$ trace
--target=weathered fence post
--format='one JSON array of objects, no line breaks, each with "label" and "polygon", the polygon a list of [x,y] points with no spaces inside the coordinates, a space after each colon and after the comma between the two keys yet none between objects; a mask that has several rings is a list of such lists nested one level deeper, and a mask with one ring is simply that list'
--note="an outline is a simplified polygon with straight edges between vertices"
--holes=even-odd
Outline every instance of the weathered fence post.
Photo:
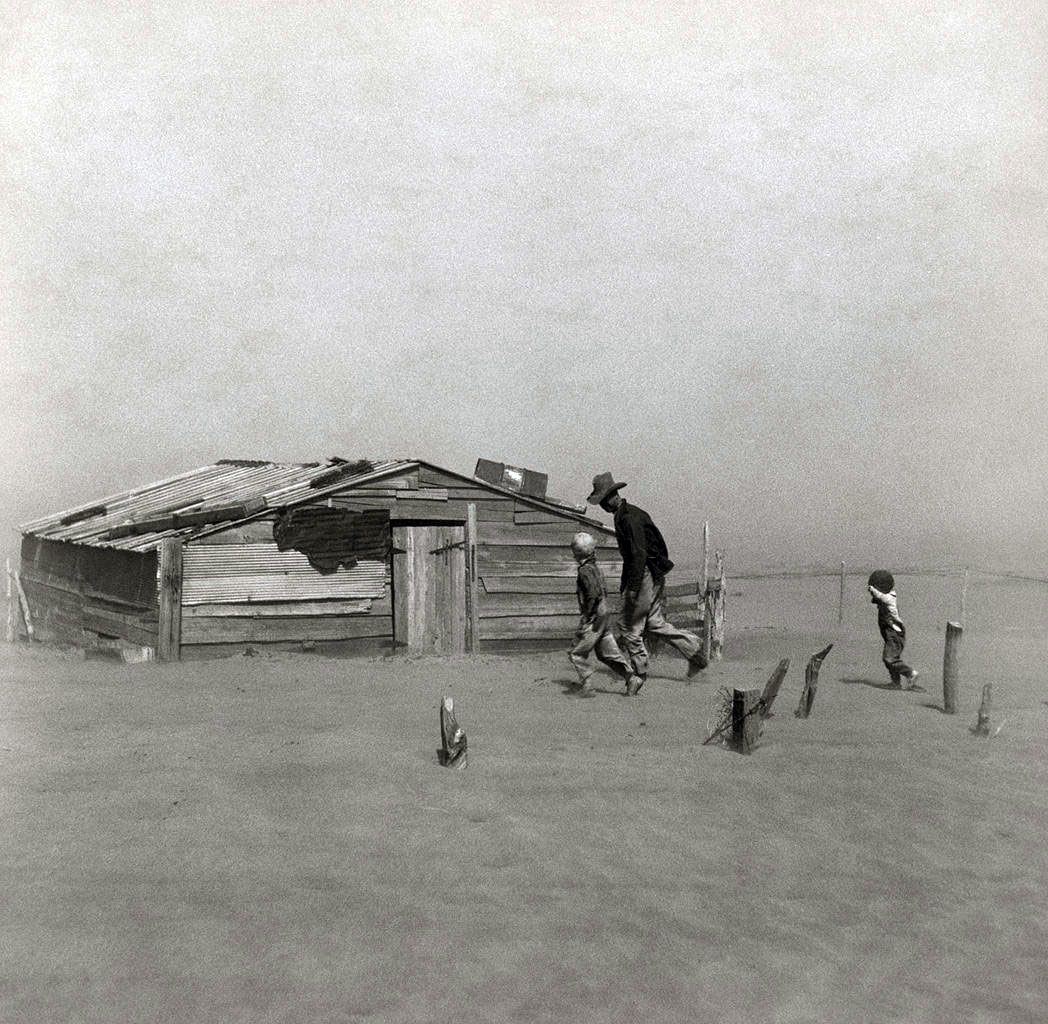
[{"label": "weathered fence post", "polygon": [[705,595],[708,583],[709,536],[709,523],[707,519],[703,524],[702,568],[701,588],[700,593]]},{"label": "weathered fence post", "polygon": [[710,656],[712,660],[720,660],[723,655],[725,628],[726,582],[724,568],[724,552],[718,552],[716,557],[717,569],[716,594],[713,609],[713,615],[710,650]]},{"label": "weathered fence post", "polygon": [[961,624],[954,622],[948,622],[946,628],[943,668],[944,711],[948,714],[956,714],[959,679],[959,650],[963,632]]},{"label": "weathered fence post", "polygon": [[782,683],[789,669],[790,659],[785,657],[780,662],[766,683],[761,699],[761,718],[771,717],[771,710]]},{"label": "weathered fence post", "polygon": [[966,621],[966,603],[969,579],[969,569],[966,567],[964,571],[961,596],[960,621],[962,628]]},{"label": "weathered fence post", "polygon": [[739,690],[734,688],[732,700],[732,744],[740,753],[749,753],[758,744],[760,733],[760,714],[761,692],[756,689]]},{"label": "weathered fence post", "polygon": [[971,730],[972,733],[979,736],[989,736],[990,726],[991,694],[991,683],[986,683],[983,688],[981,701],[975,726]]},{"label": "weathered fence post", "polygon": [[846,579],[845,562],[842,560],[840,564],[840,579],[839,598],[838,625],[842,625],[844,620],[845,591],[846,587]]},{"label": "weathered fence post", "polygon": [[437,752],[439,762],[442,766],[457,769],[464,769],[468,763],[467,740],[465,733],[458,724],[454,712],[454,705],[452,697],[445,695],[440,702],[440,729],[442,746]]},{"label": "weathered fence post", "polygon": [[16,589],[26,631],[27,641],[32,642],[34,638],[34,630],[30,606],[22,584],[19,572],[16,570],[13,574]]},{"label": "weathered fence post", "polygon": [[797,710],[795,712],[796,717],[805,718],[809,717],[814,701],[821,664],[833,646],[832,642],[822,650],[812,655],[806,667],[805,678],[805,683]]},{"label": "weathered fence post", "polygon": [[161,661],[180,661],[182,602],[182,543],[180,537],[168,537],[161,542],[159,557],[160,584],[157,658]]},{"label": "weathered fence post", "polygon": [[14,640],[14,616],[13,599],[10,557],[5,560],[6,578],[6,596],[7,602],[6,613],[6,641],[11,644]]}]

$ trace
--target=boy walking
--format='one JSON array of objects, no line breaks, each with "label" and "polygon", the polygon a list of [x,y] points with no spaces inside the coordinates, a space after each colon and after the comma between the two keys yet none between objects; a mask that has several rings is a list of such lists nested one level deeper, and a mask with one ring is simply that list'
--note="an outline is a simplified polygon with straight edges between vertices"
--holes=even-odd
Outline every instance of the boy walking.
[{"label": "boy walking", "polygon": [[595,557],[596,542],[592,535],[580,531],[572,540],[571,549],[578,566],[576,589],[580,618],[569,657],[579,676],[579,693],[590,694],[594,691],[589,680],[595,668],[590,658],[592,653],[626,683],[628,693],[634,678],[630,666],[620,651],[610,630],[604,577]]},{"label": "boy walking", "polygon": [[919,674],[902,660],[906,634],[904,625],[898,613],[894,579],[891,573],[878,569],[869,576],[868,589],[871,596],[871,602],[877,606],[879,630],[884,641],[883,660],[894,685],[912,689]]}]

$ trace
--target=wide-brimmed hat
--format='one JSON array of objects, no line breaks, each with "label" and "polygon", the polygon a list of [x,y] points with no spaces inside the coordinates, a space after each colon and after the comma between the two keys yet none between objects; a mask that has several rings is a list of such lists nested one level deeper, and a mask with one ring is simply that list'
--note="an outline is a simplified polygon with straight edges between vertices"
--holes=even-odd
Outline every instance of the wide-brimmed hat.
[{"label": "wide-brimmed hat", "polygon": [[608,472],[596,475],[593,479],[593,490],[587,500],[591,504],[599,505],[608,497],[626,485],[625,483],[615,482],[612,474]]}]

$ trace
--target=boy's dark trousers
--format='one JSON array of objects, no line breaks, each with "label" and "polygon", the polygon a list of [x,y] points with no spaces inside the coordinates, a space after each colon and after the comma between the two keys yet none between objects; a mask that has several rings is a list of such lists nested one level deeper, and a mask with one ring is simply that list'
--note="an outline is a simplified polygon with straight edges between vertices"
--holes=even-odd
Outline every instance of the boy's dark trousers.
[{"label": "boy's dark trousers", "polygon": [[884,640],[883,661],[894,684],[900,684],[902,678],[909,678],[913,673],[912,668],[901,659],[905,643],[905,633],[899,633],[888,627],[883,633]]}]

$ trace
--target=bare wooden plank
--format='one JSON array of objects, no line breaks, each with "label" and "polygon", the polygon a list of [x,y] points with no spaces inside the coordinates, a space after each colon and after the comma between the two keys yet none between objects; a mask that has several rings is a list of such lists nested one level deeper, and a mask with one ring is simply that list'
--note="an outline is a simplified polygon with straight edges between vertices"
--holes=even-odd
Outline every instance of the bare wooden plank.
[{"label": "bare wooden plank", "polygon": [[514,524],[523,525],[562,524],[566,522],[564,517],[540,511],[524,506],[515,506],[513,517]]},{"label": "bare wooden plank", "polygon": [[416,489],[399,491],[395,494],[397,499],[409,499],[423,501],[438,501],[445,502],[449,500],[449,494],[447,488],[441,488],[421,487]]},{"label": "bare wooden plank", "polygon": [[578,621],[577,613],[572,615],[531,616],[511,618],[480,618],[480,635],[482,640],[562,637],[565,642],[569,642]]},{"label": "bare wooden plank", "polygon": [[[565,564],[574,575],[576,570],[569,546],[514,544],[495,544],[484,541],[482,537],[478,546],[478,559],[482,562],[513,562],[539,564]],[[597,547],[596,557],[606,574],[612,565],[618,567],[615,571],[621,571],[621,556],[615,547]],[[490,526],[498,524],[486,524]]]},{"label": "bare wooden plank", "polygon": [[467,506],[464,502],[444,503],[431,501],[397,500],[390,510],[391,521],[420,520],[452,524],[464,524]]},{"label": "bare wooden plank", "polygon": [[513,510],[510,502],[494,502],[484,501],[482,502],[470,502],[476,506],[478,522],[503,522],[507,523],[513,521]]},{"label": "bare wooden plank", "polygon": [[210,644],[182,644],[182,661],[192,661],[248,655],[264,655],[274,652],[306,653],[323,656],[344,657],[350,656],[371,657],[378,655],[387,655],[394,650],[391,637],[366,637],[334,641],[312,640],[304,642],[300,640],[269,642],[234,642]]},{"label": "bare wooden plank", "polygon": [[188,644],[305,641],[339,640],[363,637],[392,637],[392,616],[357,615],[341,617],[300,617],[255,619],[251,618],[187,618],[183,623],[183,642]]},{"label": "bare wooden plank", "polygon": [[379,492],[407,490],[416,488],[418,482],[404,475],[399,477],[387,477],[354,485],[350,490],[342,493],[351,493],[351,491],[370,491]]},{"label": "bare wooden plank", "polygon": [[183,621],[190,618],[243,617],[261,618],[274,617],[308,617],[368,614],[374,610],[377,614],[381,614],[373,605],[372,599],[363,599],[280,602],[216,603],[183,606]]},{"label": "bare wooden plank", "polygon": [[485,594],[576,594],[576,582],[573,576],[536,576],[520,577],[487,575],[480,577]]},{"label": "bare wooden plank", "polygon": [[154,647],[158,645],[158,632],[147,623],[130,621],[110,616],[98,610],[85,608],[82,619],[82,629],[103,635],[119,637],[134,643]]},{"label": "bare wooden plank", "polygon": [[214,533],[189,541],[187,546],[210,545],[227,545],[269,543],[274,541],[273,532],[274,521],[271,517],[259,519],[243,525]]},{"label": "bare wooden plank", "polygon": [[668,582],[664,588],[664,594],[668,597],[677,597],[689,595],[698,595],[702,593],[700,581],[696,580],[669,584]]},{"label": "bare wooden plank", "polygon": [[559,615],[578,615],[578,604],[575,594],[528,594],[498,593],[485,595],[481,602],[480,613],[481,618]]},{"label": "bare wooden plank", "polygon": [[433,486],[448,487],[455,486],[462,487],[466,482],[461,478],[441,471],[435,467],[421,466],[417,469],[419,486]]},{"label": "bare wooden plank", "polygon": [[[578,523],[562,519],[559,523],[549,524],[518,524],[484,523],[480,530],[479,540],[483,544],[488,545],[541,546],[569,548],[572,538],[581,528]],[[594,531],[587,531],[592,533],[599,549],[613,549],[617,552],[617,545],[614,537]]]},{"label": "bare wooden plank", "polygon": [[512,508],[514,503],[512,497],[508,495],[504,495],[478,487],[460,486],[447,486],[449,499],[455,499],[473,501],[480,503],[506,504]]}]

